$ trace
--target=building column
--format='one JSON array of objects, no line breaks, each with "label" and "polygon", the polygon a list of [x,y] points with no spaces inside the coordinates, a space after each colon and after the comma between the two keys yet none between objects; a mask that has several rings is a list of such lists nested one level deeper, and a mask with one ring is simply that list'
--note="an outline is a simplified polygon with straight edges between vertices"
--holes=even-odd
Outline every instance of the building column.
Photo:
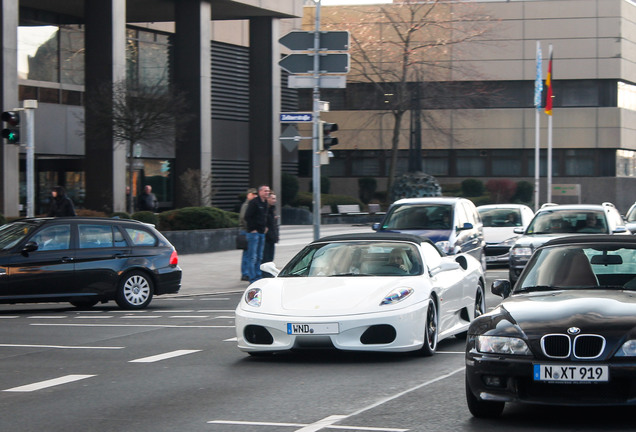
[{"label": "building column", "polygon": [[126,77],[126,0],[85,0],[85,17],[86,21],[85,40],[85,83],[86,93],[85,144],[86,205],[87,209],[110,212],[115,211],[125,211],[126,159],[128,143],[115,142],[112,131],[106,131],[91,114],[91,104],[103,104],[108,102],[95,96],[106,86],[112,88],[115,83],[124,81]]},{"label": "building column", "polygon": [[176,91],[185,93],[190,105],[190,111],[187,116],[189,120],[187,126],[181,126],[176,136],[175,161],[174,171],[176,190],[174,203],[177,208],[189,205],[188,197],[184,196],[184,186],[180,178],[189,169],[199,171],[201,181],[201,205],[208,206],[211,202],[212,123],[211,114],[211,43],[210,39],[211,5],[209,0],[182,0],[175,3],[174,70],[173,82]]},{"label": "building column", "polygon": [[280,125],[281,95],[281,72],[278,63],[280,56],[280,49],[278,40],[280,36],[280,23],[279,19],[268,17],[250,18],[250,124],[249,153],[250,185],[256,187],[261,184],[269,184],[280,196],[281,176],[280,170],[281,164]]},{"label": "building column", "polygon": [[[0,87],[2,107],[2,111],[18,108],[17,57],[18,2],[14,0],[0,0],[0,32],[2,40],[2,59],[0,64],[2,84]],[[19,217],[19,146],[4,143],[4,139],[0,138],[0,165],[2,172],[0,179],[0,211],[5,217]],[[24,122],[24,115],[21,120]]]}]

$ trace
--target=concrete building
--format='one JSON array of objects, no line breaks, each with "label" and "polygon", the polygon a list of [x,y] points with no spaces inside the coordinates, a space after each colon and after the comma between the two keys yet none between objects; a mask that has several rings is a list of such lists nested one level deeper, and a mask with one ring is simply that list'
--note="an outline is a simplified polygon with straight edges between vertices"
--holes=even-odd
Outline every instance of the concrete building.
[{"label": "concrete building", "polygon": [[[179,207],[190,204],[182,190],[190,185],[200,202],[231,209],[239,194],[255,184],[268,183],[278,190],[280,183],[280,166],[287,162],[280,152],[278,114],[289,103],[295,104],[294,95],[281,90],[282,75],[276,61],[280,58],[279,37],[299,24],[297,18],[302,15],[302,0],[223,0],[0,0],[1,56],[2,83],[0,89],[3,111],[21,107],[24,100],[39,101],[35,116],[35,214],[46,213],[50,187],[62,183],[80,207],[108,212],[125,210],[128,145],[115,142],[112,132],[101,127],[91,109],[105,101],[97,97],[98,89],[124,81],[171,86],[188,96],[188,122],[166,146],[144,141],[134,148],[134,195],[142,184],[151,183],[163,208]],[[6,216],[24,215],[26,174],[24,147],[4,143],[0,152],[0,212]],[[215,179],[213,190],[210,177]]]},{"label": "concrete building", "polygon": [[[544,80],[547,72],[549,44],[553,46],[553,185],[580,185],[582,203],[612,202],[622,211],[626,211],[636,198],[636,2],[628,0],[481,0],[446,4],[446,13],[463,13],[467,7],[478,7],[482,25],[495,25],[482,38],[464,45],[451,46],[434,60],[447,66],[442,74],[428,74],[422,81],[434,95],[451,94],[455,97],[429,97],[420,99],[422,115],[434,120],[435,126],[421,122],[422,170],[435,176],[441,184],[458,184],[465,178],[526,180],[534,185],[535,126],[534,91],[537,40],[542,46]],[[334,156],[321,172],[330,177],[332,191],[357,196],[359,177],[376,177],[379,191],[386,186],[391,138],[391,120],[385,107],[391,98],[349,74],[346,89],[322,89],[321,100],[330,101],[331,111],[322,115],[323,120],[339,123],[338,146],[332,148]],[[389,25],[375,5],[362,7],[344,6],[321,7],[324,28],[357,30],[350,22],[364,20],[364,28],[377,27],[377,36],[391,38]],[[400,136],[397,175],[408,170],[411,109],[406,112]],[[546,157],[548,117],[542,113],[540,117],[541,170],[541,204],[547,198]],[[301,143],[299,170],[305,184],[311,180],[310,153],[307,143]],[[303,29],[312,30],[314,7],[305,7]],[[553,191],[552,202],[577,202],[578,196],[560,196]],[[310,109],[311,95],[304,91],[300,98],[300,110]]]}]

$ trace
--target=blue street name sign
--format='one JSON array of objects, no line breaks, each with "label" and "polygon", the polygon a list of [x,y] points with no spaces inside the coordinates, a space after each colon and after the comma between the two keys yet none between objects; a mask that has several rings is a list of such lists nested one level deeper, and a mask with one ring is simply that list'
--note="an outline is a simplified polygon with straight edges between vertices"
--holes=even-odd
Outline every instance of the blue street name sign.
[{"label": "blue street name sign", "polygon": [[313,113],[280,113],[280,122],[294,122],[292,123],[301,122],[313,122]]}]

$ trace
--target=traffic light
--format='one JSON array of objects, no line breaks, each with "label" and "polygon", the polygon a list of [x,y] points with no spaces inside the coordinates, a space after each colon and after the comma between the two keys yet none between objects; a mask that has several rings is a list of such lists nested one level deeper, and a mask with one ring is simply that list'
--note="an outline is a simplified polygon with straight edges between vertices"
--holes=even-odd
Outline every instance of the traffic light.
[{"label": "traffic light", "polygon": [[331,136],[331,133],[338,130],[338,126],[336,123],[322,122],[321,135],[321,150],[327,151],[333,146],[338,144],[338,138]]},{"label": "traffic light", "polygon": [[6,127],[2,131],[1,136],[7,140],[7,143],[19,145],[20,141],[20,131],[19,127],[20,121],[20,116],[19,112],[15,111],[3,111],[1,117],[3,122],[7,123]]}]

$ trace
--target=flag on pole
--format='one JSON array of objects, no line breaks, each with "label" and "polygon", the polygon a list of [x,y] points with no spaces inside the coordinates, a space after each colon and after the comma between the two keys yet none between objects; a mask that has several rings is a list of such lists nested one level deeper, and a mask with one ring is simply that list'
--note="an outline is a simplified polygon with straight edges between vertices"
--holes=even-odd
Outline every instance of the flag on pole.
[{"label": "flag on pole", "polygon": [[548,70],[546,80],[546,91],[545,110],[545,114],[552,116],[552,109],[553,105],[552,102],[553,94],[552,83],[553,75],[552,77],[553,69],[553,56],[552,45],[550,45],[549,50],[549,57]]},{"label": "flag on pole", "polygon": [[542,71],[542,53],[541,46],[539,41],[537,41],[536,64],[536,71],[534,99],[534,105],[537,110],[540,110],[542,106],[542,94],[543,90]]}]

